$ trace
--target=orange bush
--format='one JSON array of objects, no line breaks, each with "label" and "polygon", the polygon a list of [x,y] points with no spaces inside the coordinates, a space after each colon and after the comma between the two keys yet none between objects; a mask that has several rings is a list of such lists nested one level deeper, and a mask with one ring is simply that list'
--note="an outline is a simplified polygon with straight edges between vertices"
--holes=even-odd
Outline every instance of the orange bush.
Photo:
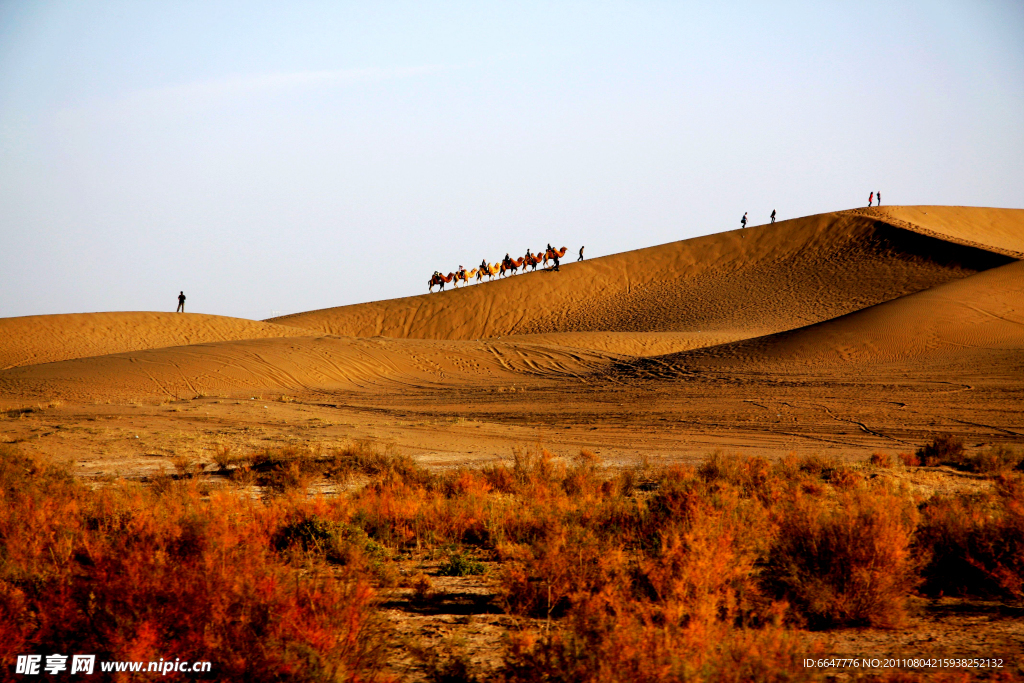
[{"label": "orange bush", "polygon": [[891,468],[894,463],[892,457],[888,453],[880,452],[876,452],[871,454],[869,461],[870,464],[878,467],[887,468]]},{"label": "orange bush", "polygon": [[923,571],[926,592],[994,597],[1024,598],[1024,476],[1000,476],[994,494],[964,494],[933,499],[923,507],[921,524],[914,541],[921,552],[931,559]]},{"label": "orange bush", "polygon": [[95,492],[72,481],[63,473],[9,451],[0,454],[0,537],[5,551],[0,569],[0,657],[9,662],[13,655],[33,652],[94,653],[101,659],[148,660],[174,658],[211,660],[218,678],[254,680],[319,680],[325,677],[374,678],[380,667],[380,626],[374,618],[375,592],[365,578],[298,571],[276,556],[269,539],[280,523],[280,511],[231,496],[216,495],[205,501],[195,483],[174,486],[161,493],[126,484]]},{"label": "orange bush", "polygon": [[814,626],[855,625],[896,625],[904,618],[906,595],[916,582],[910,544],[917,517],[916,510],[909,498],[880,489],[861,488],[840,494],[836,506],[820,498],[797,496],[778,516],[779,532],[769,557],[764,577],[765,586],[778,597],[785,599]]},{"label": "orange bush", "polygon": [[921,462],[918,456],[914,454],[904,452],[900,452],[897,456],[904,466],[920,466]]},{"label": "orange bush", "polygon": [[915,454],[924,465],[929,467],[944,464],[950,464],[959,462],[965,451],[963,439],[947,433],[936,436],[932,442],[918,449]]}]

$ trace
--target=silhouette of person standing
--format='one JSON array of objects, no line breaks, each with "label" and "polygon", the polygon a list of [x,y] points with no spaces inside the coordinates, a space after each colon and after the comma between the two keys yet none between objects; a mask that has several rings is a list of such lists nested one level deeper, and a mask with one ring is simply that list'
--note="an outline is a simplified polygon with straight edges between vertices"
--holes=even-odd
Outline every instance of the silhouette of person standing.
[{"label": "silhouette of person standing", "polygon": [[770,216],[771,222],[772,223],[774,223],[776,218],[776,212],[773,208],[773,210]]},{"label": "silhouette of person standing", "polygon": [[584,246],[581,246],[579,253],[578,261],[580,261],[584,260],[583,252],[584,250]]},{"label": "silhouette of person standing", "polygon": [[874,192],[871,192],[869,196],[869,205],[867,206],[871,207],[872,205],[873,200],[874,196]]},{"label": "silhouette of person standing", "polygon": [[184,312],[184,308],[186,297],[181,290],[178,297],[178,306],[175,312]]},{"label": "silhouette of person standing", "polygon": [[741,227],[745,229],[747,221],[747,213],[746,211],[741,219]]},{"label": "silhouette of person standing", "polygon": [[881,205],[881,196],[880,191],[875,193],[876,194],[876,198],[877,200],[876,205],[879,206]]}]

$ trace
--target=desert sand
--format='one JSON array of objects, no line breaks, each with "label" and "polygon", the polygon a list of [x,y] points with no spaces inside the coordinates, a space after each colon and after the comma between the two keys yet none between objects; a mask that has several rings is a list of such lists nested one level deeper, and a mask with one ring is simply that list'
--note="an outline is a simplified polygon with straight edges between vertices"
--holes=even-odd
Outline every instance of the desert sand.
[{"label": "desert sand", "polygon": [[[563,456],[588,448],[611,464],[692,462],[716,450],[777,458],[794,451],[861,461],[872,451],[909,452],[942,432],[952,433],[973,446],[1024,442],[1024,209],[918,206],[841,211],[716,234],[521,274],[435,293],[299,313],[261,322],[209,315],[158,313],[99,313],[0,318],[0,440],[73,463],[82,477],[142,477],[168,469],[169,458],[183,454],[207,463],[218,446],[241,450],[300,443],[339,445],[364,440],[388,444],[431,467],[474,465],[507,457],[513,448],[538,443]],[[911,484],[933,492],[957,485],[956,476],[925,475]]]},{"label": "desert sand", "polygon": [[[1019,439],[1024,331],[1024,210],[959,207],[884,207],[823,214],[702,237],[522,274],[434,293],[253,321],[207,315],[160,313],[100,313],[0,319],[0,401],[7,410],[61,403],[49,413],[121,413],[129,406],[176,419],[169,402],[200,401],[209,417],[200,442],[226,438],[237,422],[259,424],[269,442],[310,437],[301,422],[312,418],[347,426],[316,430],[317,438],[338,441],[356,438],[385,439],[436,463],[502,457],[510,444],[540,439],[554,449],[594,448],[613,460],[698,457],[717,447],[770,454],[821,449],[852,457],[872,448],[906,449],[939,431],[952,431],[976,442]],[[67,433],[52,448],[37,431],[35,444],[67,455],[84,445]],[[128,472],[147,448],[131,444],[112,469]],[[232,403],[261,398],[259,416],[242,417]],[[464,421],[426,431],[415,426],[424,421]],[[174,450],[174,438],[164,437],[148,448]],[[8,439],[25,439],[18,422]]]}]

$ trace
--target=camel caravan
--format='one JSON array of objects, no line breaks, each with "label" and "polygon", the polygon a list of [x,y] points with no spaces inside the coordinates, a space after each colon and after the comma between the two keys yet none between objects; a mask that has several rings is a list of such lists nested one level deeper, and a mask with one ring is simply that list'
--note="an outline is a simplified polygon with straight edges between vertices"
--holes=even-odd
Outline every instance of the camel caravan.
[{"label": "camel caravan", "polygon": [[467,285],[475,278],[476,282],[481,282],[485,276],[490,280],[495,276],[502,277],[510,274],[515,276],[521,267],[524,273],[527,267],[534,271],[539,264],[544,268],[548,267],[549,262],[553,262],[553,270],[559,270],[559,260],[565,255],[567,248],[555,249],[548,245],[547,249],[543,250],[543,254],[534,254],[528,249],[526,255],[517,259],[513,259],[507,254],[500,263],[490,264],[484,259],[479,266],[468,271],[460,265],[458,271],[450,272],[446,277],[436,270],[428,282],[428,291],[432,292],[434,286],[439,286],[439,291],[443,291],[446,284],[454,281],[455,288],[461,283]]}]

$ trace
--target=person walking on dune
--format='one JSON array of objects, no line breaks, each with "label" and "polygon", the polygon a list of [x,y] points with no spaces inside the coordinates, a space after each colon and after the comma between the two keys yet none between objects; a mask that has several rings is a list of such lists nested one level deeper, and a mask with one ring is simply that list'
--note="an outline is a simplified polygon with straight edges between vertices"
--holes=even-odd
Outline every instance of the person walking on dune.
[{"label": "person walking on dune", "polygon": [[876,206],[881,206],[881,196],[880,191],[876,193]]},{"label": "person walking on dune", "polygon": [[871,208],[874,197],[874,192],[871,192],[869,196],[869,205],[867,205]]},{"label": "person walking on dune", "polygon": [[770,216],[771,221],[772,225],[775,221],[776,217],[776,210],[773,209],[773,210]]},{"label": "person walking on dune", "polygon": [[745,229],[747,222],[747,213],[746,211],[741,219],[741,228]]},{"label": "person walking on dune", "polygon": [[186,297],[181,290],[178,297],[178,306],[175,312],[184,312],[184,308]]},{"label": "person walking on dune", "polygon": [[584,260],[583,252],[584,250],[584,246],[581,246],[579,253],[578,261],[580,261]]}]

